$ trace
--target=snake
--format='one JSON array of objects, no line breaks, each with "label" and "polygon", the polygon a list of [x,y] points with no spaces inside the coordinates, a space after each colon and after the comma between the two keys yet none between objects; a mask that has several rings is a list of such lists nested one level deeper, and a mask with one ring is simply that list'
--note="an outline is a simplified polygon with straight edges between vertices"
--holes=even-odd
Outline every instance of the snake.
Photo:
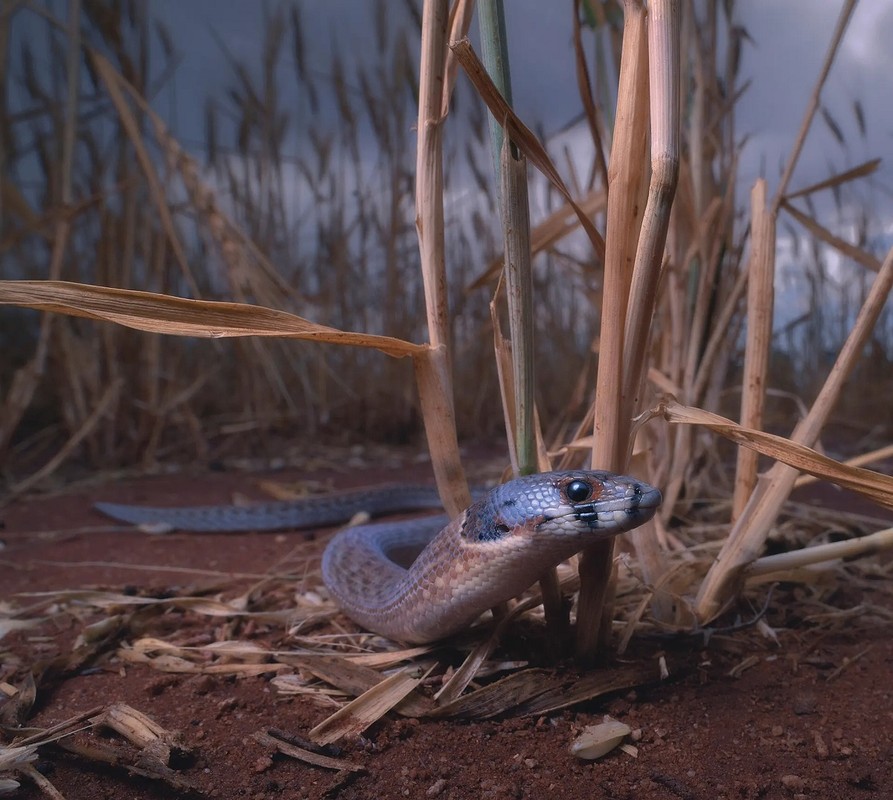
[{"label": "snake", "polygon": [[[468,628],[489,609],[518,596],[552,568],[590,545],[642,525],[654,516],[661,501],[661,491],[633,477],[597,470],[544,472],[515,478],[490,490],[452,520],[442,514],[404,521],[363,524],[341,530],[330,540],[323,554],[321,568],[323,583],[340,609],[362,628],[406,644],[424,644],[441,640]],[[111,517],[136,524],[165,523],[181,529],[204,530],[263,530],[331,524],[334,511],[365,504],[379,514],[393,509],[394,504],[405,510],[435,505],[432,487],[396,487],[380,490],[343,493],[296,503],[291,500],[243,507],[225,506],[168,509],[101,503],[96,508]]]}]

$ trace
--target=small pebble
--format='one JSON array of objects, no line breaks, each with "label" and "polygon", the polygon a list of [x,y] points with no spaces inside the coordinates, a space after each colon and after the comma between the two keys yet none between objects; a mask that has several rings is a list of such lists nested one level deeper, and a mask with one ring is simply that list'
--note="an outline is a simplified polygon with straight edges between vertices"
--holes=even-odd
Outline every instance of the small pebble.
[{"label": "small pebble", "polygon": [[273,760],[268,756],[264,756],[256,759],[253,765],[253,771],[256,773],[260,773],[270,769],[273,765]]},{"label": "small pebble", "polygon": [[797,791],[804,789],[804,781],[800,776],[794,775],[786,775],[781,778],[781,782],[788,790]]},{"label": "small pebble", "polygon": [[435,797],[439,795],[443,791],[446,786],[446,780],[441,778],[435,781],[426,791],[426,797]]}]

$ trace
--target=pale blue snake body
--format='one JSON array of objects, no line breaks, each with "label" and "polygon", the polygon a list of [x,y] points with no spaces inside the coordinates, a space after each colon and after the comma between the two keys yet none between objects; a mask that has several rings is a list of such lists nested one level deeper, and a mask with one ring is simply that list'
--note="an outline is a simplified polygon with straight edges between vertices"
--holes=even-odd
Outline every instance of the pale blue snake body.
[{"label": "pale blue snake body", "polygon": [[[322,558],[322,578],[329,591],[344,612],[363,627],[399,641],[421,643],[441,639],[466,628],[487,609],[522,593],[549,569],[591,544],[641,525],[653,516],[661,501],[660,491],[634,478],[601,471],[580,470],[537,474],[518,478],[496,487],[450,522],[443,516],[405,522],[369,524],[345,529],[331,539]],[[154,509],[98,503],[97,508],[115,518],[138,523],[163,522],[185,530],[253,530],[333,524],[334,519],[311,512],[306,518],[295,503],[272,503],[244,507],[208,507],[201,509]],[[431,507],[431,494],[403,488],[403,499],[417,504],[396,503],[400,509]],[[359,498],[383,514],[382,492],[368,492]],[[337,507],[339,494],[318,500],[316,511]],[[403,566],[417,552],[410,566]]]}]

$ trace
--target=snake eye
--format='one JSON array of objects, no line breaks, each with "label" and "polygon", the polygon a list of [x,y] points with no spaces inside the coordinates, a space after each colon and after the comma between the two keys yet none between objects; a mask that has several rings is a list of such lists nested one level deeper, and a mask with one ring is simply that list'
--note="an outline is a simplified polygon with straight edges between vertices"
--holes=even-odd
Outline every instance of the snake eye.
[{"label": "snake eye", "polygon": [[588,483],[582,480],[574,480],[568,484],[565,490],[568,499],[573,503],[580,503],[590,498],[592,491],[592,486]]}]

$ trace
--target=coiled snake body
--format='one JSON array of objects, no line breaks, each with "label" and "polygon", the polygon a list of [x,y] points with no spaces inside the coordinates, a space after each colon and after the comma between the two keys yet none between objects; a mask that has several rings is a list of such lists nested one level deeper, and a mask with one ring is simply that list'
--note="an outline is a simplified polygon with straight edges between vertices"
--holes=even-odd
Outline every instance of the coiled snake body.
[{"label": "coiled snake body", "polygon": [[[432,642],[468,627],[484,611],[523,592],[552,567],[591,544],[639,526],[653,516],[662,499],[658,490],[636,479],[607,472],[578,470],[537,474],[518,478],[496,487],[452,521],[442,515],[404,522],[363,525],[341,531],[329,542],[322,559],[322,579],[342,610],[363,627],[394,639],[410,643]],[[216,520],[212,530],[263,529],[263,524],[251,525],[251,508],[157,509],[98,504],[100,511],[127,522],[164,522],[188,530],[188,526],[177,522],[178,514]],[[291,514],[288,527],[327,524],[316,519],[308,523]],[[258,509],[287,505],[296,509],[295,504],[265,504]],[[227,526],[227,511],[236,511]]]}]

